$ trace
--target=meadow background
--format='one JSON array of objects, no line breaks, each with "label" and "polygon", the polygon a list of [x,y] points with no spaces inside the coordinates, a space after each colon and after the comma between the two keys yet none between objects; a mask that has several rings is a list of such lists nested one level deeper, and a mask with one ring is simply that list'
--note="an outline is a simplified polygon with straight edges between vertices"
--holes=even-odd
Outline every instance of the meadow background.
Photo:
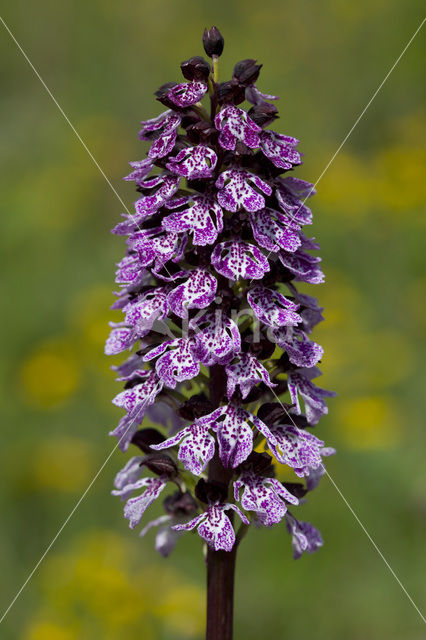
[{"label": "meadow background", "polygon": [[[122,413],[110,403],[118,388],[103,349],[111,313],[114,264],[123,254],[123,241],[108,232],[124,210],[1,24],[0,27],[1,121],[0,175],[1,213],[0,223],[2,314],[1,382],[2,434],[0,453],[1,516],[0,550],[0,609],[6,608],[114,446],[107,433]],[[327,284],[309,289],[324,304],[326,321],[317,328],[316,338],[325,348],[323,386],[339,392],[320,426],[320,435],[340,453],[328,462],[330,473],[420,608],[424,605],[426,484],[424,459],[426,286],[425,219],[425,149],[424,72],[425,34],[422,30],[322,179],[312,204],[316,215],[313,233],[321,242]],[[121,182],[129,161],[142,158],[146,148],[137,139],[139,120],[159,114],[162,108],[151,95],[162,82],[180,79],[179,61],[202,53],[202,28],[216,24],[226,37],[220,77],[226,80],[237,60],[253,56],[264,64],[258,87],[281,96],[278,131],[299,137],[306,162],[296,174],[314,182],[423,18],[421,0],[324,0],[320,1],[240,0],[139,2],[103,0],[28,1],[3,4],[3,17],[129,208],[135,198],[131,185]],[[167,562],[154,554],[152,535],[143,540],[127,528],[119,501],[109,495],[114,475],[126,458],[116,451],[1,626],[0,636],[6,640],[89,640],[98,639],[197,640],[203,636],[204,571],[199,540],[187,535]],[[321,529],[326,543],[323,549],[294,563],[284,526],[250,533],[239,551],[236,605],[236,639],[253,640],[260,637],[358,640],[362,638],[421,640],[424,625],[330,482],[325,478],[301,513]]]}]

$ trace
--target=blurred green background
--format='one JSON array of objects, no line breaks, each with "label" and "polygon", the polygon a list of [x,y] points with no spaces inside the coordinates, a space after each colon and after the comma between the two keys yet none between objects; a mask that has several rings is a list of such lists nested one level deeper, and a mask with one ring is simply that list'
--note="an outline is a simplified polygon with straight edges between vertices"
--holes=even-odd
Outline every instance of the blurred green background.
[{"label": "blurred green background", "polygon": [[[6,608],[116,443],[106,435],[122,413],[110,404],[118,388],[103,349],[111,313],[114,263],[123,255],[124,242],[109,233],[123,209],[8,34],[0,25],[1,113],[1,181],[2,320],[1,397],[3,434],[0,461],[2,503],[0,608]],[[425,521],[426,511],[424,459],[426,285],[425,216],[424,32],[419,34],[317,187],[313,233],[321,241],[327,284],[309,289],[326,307],[326,320],[314,334],[325,349],[323,384],[339,392],[317,432],[340,453],[328,462],[330,473],[420,608],[425,603]],[[121,182],[129,161],[142,158],[146,148],[137,139],[139,121],[161,112],[152,94],[162,82],[180,79],[179,61],[202,53],[202,28],[217,24],[226,38],[220,76],[226,80],[237,60],[253,56],[264,64],[258,87],[281,96],[278,131],[300,138],[306,162],[296,175],[315,181],[422,19],[423,2],[390,0],[257,1],[243,0],[134,2],[31,0],[4,4],[3,17],[129,208],[135,198],[131,185]],[[113,478],[127,457],[116,450],[1,626],[0,638],[31,640],[84,640],[101,639],[187,640],[203,638],[204,569],[199,538],[186,535],[168,561],[154,555],[152,537],[142,540],[127,528],[119,501],[109,496]],[[235,639],[278,638],[419,640],[425,634],[422,621],[329,481],[325,480],[298,513],[321,529],[326,545],[316,554],[294,562],[284,526],[249,533],[238,555]]]}]

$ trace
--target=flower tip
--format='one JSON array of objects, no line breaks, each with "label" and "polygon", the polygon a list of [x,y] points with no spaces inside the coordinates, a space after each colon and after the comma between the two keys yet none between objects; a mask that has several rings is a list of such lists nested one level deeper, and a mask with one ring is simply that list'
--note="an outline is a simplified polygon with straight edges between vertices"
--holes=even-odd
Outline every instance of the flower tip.
[{"label": "flower tip", "polygon": [[224,39],[220,32],[215,25],[208,30],[205,28],[202,39],[205,52],[210,57],[215,56],[219,56],[222,54],[224,47]]}]

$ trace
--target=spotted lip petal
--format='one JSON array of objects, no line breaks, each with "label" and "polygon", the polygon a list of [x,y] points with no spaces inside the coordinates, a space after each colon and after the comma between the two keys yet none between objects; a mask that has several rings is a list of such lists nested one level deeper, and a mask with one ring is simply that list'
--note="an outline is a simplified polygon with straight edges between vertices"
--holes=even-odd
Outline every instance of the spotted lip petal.
[{"label": "spotted lip petal", "polygon": [[198,422],[203,425],[208,426],[216,432],[219,446],[219,456],[224,467],[228,467],[235,468],[247,459],[253,448],[253,427],[257,428],[266,437],[275,443],[276,439],[267,426],[254,415],[238,406],[231,404],[220,407],[211,413],[199,419]]},{"label": "spotted lip petal", "polygon": [[159,378],[168,388],[175,388],[177,383],[182,381],[191,379],[198,375],[200,368],[199,363],[195,360],[193,352],[193,340],[189,338],[179,338],[175,340],[165,342],[159,347],[155,348],[146,354],[144,358],[147,362],[157,356],[155,368]]},{"label": "spotted lip petal", "polygon": [[173,173],[186,178],[190,180],[204,178],[209,178],[213,175],[217,162],[217,157],[215,151],[204,145],[199,145],[195,147],[188,147],[180,151],[176,157],[170,158],[166,166]]},{"label": "spotted lip petal", "polygon": [[184,83],[173,86],[168,92],[167,95],[170,101],[178,107],[183,108],[193,105],[201,99],[207,91],[207,85],[198,81],[193,81],[195,82]]},{"label": "spotted lip petal", "polygon": [[301,164],[301,157],[299,153],[295,148],[299,141],[297,139],[268,130],[262,132],[260,138],[260,147],[265,156],[277,167],[287,170],[292,168],[295,165]]},{"label": "spotted lip petal", "polygon": [[299,400],[299,394],[303,398],[305,405],[305,412],[308,423],[316,425],[322,416],[328,413],[328,408],[325,402],[324,398],[329,397],[335,397],[335,393],[318,387],[312,383],[309,376],[314,377],[320,373],[313,370],[301,370],[294,372],[288,373],[288,386],[292,401],[295,405],[296,409],[296,413],[300,414],[301,410]]},{"label": "spotted lip petal", "polygon": [[136,213],[140,215],[142,220],[150,216],[167,203],[168,200],[175,194],[179,187],[180,180],[180,176],[170,175],[163,173],[163,174],[149,181],[144,181],[143,186],[150,189],[153,188],[158,187],[157,191],[154,194],[143,196],[135,202]]},{"label": "spotted lip petal", "polygon": [[131,348],[134,342],[134,333],[131,327],[119,325],[118,326],[112,325],[113,327],[106,342],[104,351],[106,355],[115,355],[127,349]]},{"label": "spotted lip petal", "polygon": [[140,140],[148,140],[153,141],[147,157],[151,160],[162,158],[169,154],[173,150],[176,140],[178,128],[181,122],[181,116],[169,110],[157,117],[142,123],[142,128],[139,133]]},{"label": "spotted lip petal", "polygon": [[241,348],[241,337],[236,323],[225,315],[222,311],[218,311],[205,314],[200,318],[192,320],[189,325],[190,329],[195,331],[194,342],[195,340],[194,352],[200,363],[206,366],[211,366],[215,364],[227,364]]},{"label": "spotted lip petal", "polygon": [[219,139],[219,143],[225,150],[235,150],[237,141],[241,141],[249,148],[254,148],[259,147],[260,143],[259,133],[262,131],[261,127],[254,123],[244,110],[238,108],[232,105],[222,108],[215,118],[215,128],[220,131]]},{"label": "spotted lip petal", "polygon": [[124,180],[129,181],[134,181],[138,183],[142,182],[147,175],[149,174],[153,167],[153,162],[151,158],[147,158],[140,161],[132,162],[129,163],[133,170],[130,174],[125,177]]},{"label": "spotted lip petal", "polygon": [[272,189],[268,183],[261,179],[253,173],[242,169],[228,169],[221,173],[216,182],[216,186],[219,190],[217,198],[220,205],[226,210],[234,213],[243,208],[249,212],[255,212],[265,207],[265,200],[263,196],[250,185],[253,184],[261,191],[267,195],[271,195]]},{"label": "spotted lip petal", "polygon": [[188,231],[193,233],[193,244],[203,246],[213,244],[216,240],[218,235],[223,229],[223,217],[222,210],[213,197],[200,195],[183,199],[177,200],[177,206],[187,205],[192,199],[192,204],[187,208],[182,211],[175,212],[163,218],[162,225],[164,229],[178,233],[182,233]]},{"label": "spotted lip petal", "polygon": [[313,284],[319,284],[324,282],[324,275],[319,266],[321,258],[308,254],[298,249],[295,253],[288,253],[284,251],[280,251],[279,258],[281,262],[295,277],[295,281],[301,281]]},{"label": "spotted lip petal", "polygon": [[217,288],[217,279],[207,271],[200,269],[196,269],[188,273],[190,274],[186,281],[175,288],[168,294],[168,301],[171,311],[181,318],[187,317],[189,309],[203,309],[209,306],[213,302]]},{"label": "spotted lip petal", "polygon": [[251,279],[261,279],[270,269],[269,264],[267,259],[257,247],[248,243],[237,240],[220,243],[216,246],[211,256],[211,260],[214,267],[217,272],[222,275],[233,280],[238,280],[242,278]]},{"label": "spotted lip petal", "polygon": [[203,473],[208,463],[213,457],[215,449],[215,440],[209,432],[209,425],[203,425],[196,422],[191,425],[186,427],[170,438],[159,444],[150,446],[155,450],[160,450],[172,447],[180,444],[178,455],[179,460],[183,462],[185,468],[195,475],[199,476]]},{"label": "spotted lip petal", "polygon": [[114,398],[113,403],[120,407],[125,408],[128,413],[120,420],[118,426],[109,434],[118,438],[120,450],[126,451],[133,436],[143,419],[147,409],[154,403],[157,396],[161,391],[163,387],[163,383],[154,371],[148,372],[140,372],[141,377],[145,378],[142,383],[124,391],[119,394]]},{"label": "spotted lip petal", "polygon": [[243,493],[240,502],[242,507],[248,511],[254,511],[261,523],[265,526],[271,526],[281,521],[287,512],[287,507],[284,500],[297,505],[299,501],[278,481],[274,479],[261,476],[251,472],[246,472],[240,476],[234,483],[234,497],[238,501],[241,488],[243,488]]},{"label": "spotted lip petal", "polygon": [[283,250],[290,252],[296,251],[301,245],[301,240],[300,233],[295,229],[288,225],[287,219],[280,213],[269,208],[265,208],[255,213],[251,213],[249,217],[254,237],[260,246],[272,252]]},{"label": "spotted lip petal", "polygon": [[125,306],[123,310],[125,314],[125,322],[132,327],[139,338],[147,335],[152,328],[155,321],[164,319],[167,315],[168,310],[167,293],[167,289],[159,287],[148,291],[140,295]]},{"label": "spotted lip petal", "polygon": [[264,324],[273,328],[278,328],[284,326],[293,326],[299,324],[302,320],[299,314],[296,313],[298,305],[287,299],[277,291],[260,286],[256,286],[249,290],[247,295],[247,299],[257,318]]},{"label": "spotted lip petal", "polygon": [[167,480],[163,478],[149,478],[144,478],[132,484],[127,485],[120,490],[115,490],[111,493],[118,496],[127,495],[138,489],[145,487],[145,491],[139,496],[127,500],[124,510],[124,517],[129,520],[129,526],[132,530],[139,523],[145,511],[159,496],[166,486]]},{"label": "spotted lip petal", "polygon": [[271,449],[278,461],[293,468],[296,474],[300,477],[309,475],[311,469],[316,469],[322,465],[321,451],[325,443],[312,434],[293,425],[275,425],[270,427],[272,432],[275,436],[277,441],[277,445],[271,445]]},{"label": "spotted lip petal", "polygon": [[235,533],[229,517],[224,512],[230,509],[234,510],[245,524],[250,524],[247,518],[236,505],[229,503],[224,504],[214,504],[210,505],[207,511],[199,515],[187,523],[173,526],[173,529],[177,531],[186,531],[191,530],[197,527],[198,534],[205,540],[210,547],[217,551],[219,550],[232,551],[235,541]]},{"label": "spotted lip petal", "polygon": [[286,327],[273,330],[273,335],[277,345],[286,351],[290,361],[298,367],[305,367],[309,368],[315,366],[323,356],[324,350],[320,345],[310,340],[304,332],[294,328]]},{"label": "spotted lip petal", "polygon": [[160,227],[156,227],[152,229],[139,231],[131,236],[128,241],[129,247],[132,251],[137,252],[136,258],[138,265],[145,268],[151,266],[156,270],[160,270],[169,260],[176,262],[181,259],[187,242],[187,236],[165,231]]},{"label": "spotted lip petal", "polygon": [[293,555],[295,559],[299,559],[304,552],[313,553],[319,549],[323,545],[323,541],[320,532],[314,527],[310,523],[296,520],[290,513],[287,513],[285,517],[286,526],[288,531],[292,536]]},{"label": "spotted lip petal", "polygon": [[[276,197],[280,207],[292,222],[302,226],[308,224],[312,224],[313,219],[311,210],[306,206],[305,201],[309,195],[313,195],[314,191],[308,195],[303,195],[307,193],[307,188],[295,187],[295,178],[277,178],[275,182],[276,186]],[[301,183],[307,185],[313,189],[313,186],[298,179],[297,184]]]},{"label": "spotted lip petal", "polygon": [[237,385],[240,386],[242,398],[246,398],[254,386],[260,382],[262,382],[270,388],[276,386],[270,379],[267,369],[260,363],[258,359],[249,353],[238,354],[236,362],[227,365],[225,369],[227,376],[227,396],[230,399],[234,393]]}]

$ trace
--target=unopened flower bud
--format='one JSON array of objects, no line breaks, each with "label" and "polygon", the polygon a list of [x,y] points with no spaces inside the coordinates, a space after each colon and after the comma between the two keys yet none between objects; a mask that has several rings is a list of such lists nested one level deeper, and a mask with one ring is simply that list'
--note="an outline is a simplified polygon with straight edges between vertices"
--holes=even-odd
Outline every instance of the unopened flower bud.
[{"label": "unopened flower bud", "polygon": [[152,453],[152,448],[151,450],[150,445],[154,444],[158,444],[164,441],[165,437],[157,430],[153,428],[144,428],[146,429],[141,429],[136,432],[131,439],[131,443],[135,445],[141,449],[144,453],[148,454]]},{"label": "unopened flower bud", "polygon": [[218,482],[213,482],[207,481],[201,478],[198,482],[195,488],[195,494],[198,499],[203,502],[207,504],[214,503],[218,501],[222,502],[226,500],[228,492],[228,489],[226,484]]},{"label": "unopened flower bud", "polygon": [[203,44],[206,54],[210,57],[215,56],[219,56],[222,54],[224,46],[224,40],[222,36],[217,27],[213,26],[209,30],[205,29],[203,35]]},{"label": "unopened flower bud", "polygon": [[180,67],[183,75],[186,79],[191,80],[206,82],[210,73],[210,66],[208,62],[203,58],[199,56],[195,56],[181,63]]},{"label": "unopened flower bud", "polygon": [[156,474],[160,476],[166,476],[169,478],[174,478],[177,474],[177,468],[176,464],[171,457],[166,454],[158,453],[154,453],[147,456],[141,461],[140,466],[145,466],[151,471]]},{"label": "unopened flower bud", "polygon": [[233,77],[237,79],[239,83],[246,87],[254,83],[257,79],[259,75],[262,65],[257,65],[255,60],[251,59],[247,59],[237,63],[234,68]]},{"label": "unopened flower bud", "polygon": [[167,496],[163,503],[166,512],[171,515],[176,516],[182,516],[189,515],[197,510],[197,503],[188,491],[184,493],[180,491],[178,491],[168,496]]},{"label": "unopened flower bud", "polygon": [[279,117],[277,108],[273,105],[269,103],[265,102],[264,104],[258,105],[253,106],[248,112],[249,117],[258,125],[263,127],[266,126]]},{"label": "unopened flower bud", "polygon": [[179,416],[187,420],[193,421],[194,420],[213,411],[214,407],[204,394],[198,394],[193,396],[182,404],[178,411]]}]

